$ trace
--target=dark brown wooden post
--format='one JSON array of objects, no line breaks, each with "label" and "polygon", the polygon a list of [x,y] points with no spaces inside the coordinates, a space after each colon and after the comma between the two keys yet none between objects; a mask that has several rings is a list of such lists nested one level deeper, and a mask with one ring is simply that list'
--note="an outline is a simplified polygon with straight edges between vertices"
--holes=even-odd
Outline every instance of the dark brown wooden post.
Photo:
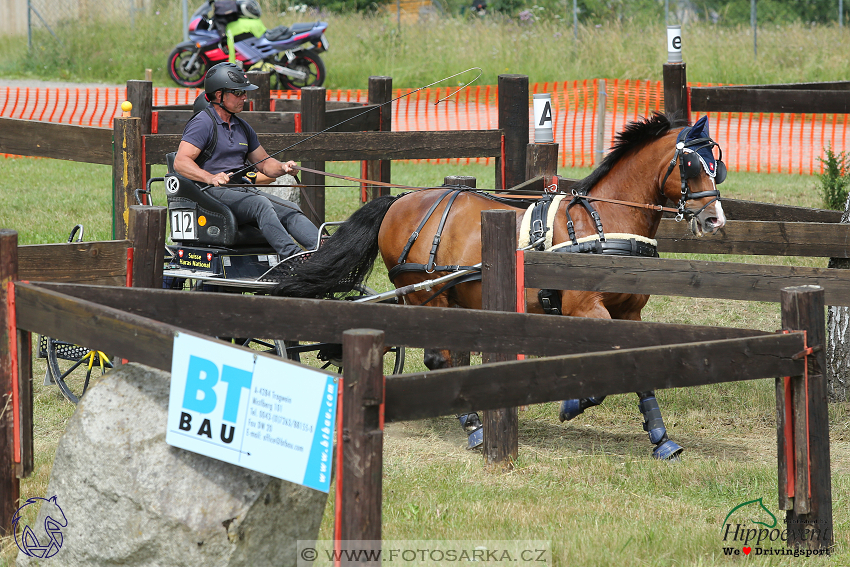
[{"label": "dark brown wooden post", "polygon": [[341,388],[342,428],[342,463],[337,463],[337,483],[341,483],[340,497],[335,505],[341,508],[340,523],[335,532],[340,540],[375,541],[379,547],[381,538],[382,470],[383,432],[380,421],[380,408],[384,400],[383,364],[384,332],[370,329],[347,330],[343,335],[343,383]]},{"label": "dark brown wooden post", "polygon": [[548,179],[557,174],[559,144],[555,143],[529,143],[527,147],[525,176],[525,180],[529,180],[541,175]]},{"label": "dark brown wooden post", "polygon": [[[807,378],[803,376],[791,377],[791,402],[793,416],[786,415],[784,419],[792,419],[795,469],[793,508],[786,511],[789,546],[813,549],[824,549],[832,547],[834,542],[832,510],[828,410],[827,400],[825,346],[824,289],[818,286],[787,287],[781,291],[782,326],[784,330],[806,331],[807,346],[814,351],[807,356]],[[780,496],[786,486],[780,485]],[[784,457],[784,451],[780,451],[780,458]],[[780,461],[780,471],[785,463]],[[783,438],[780,434],[780,445]]]},{"label": "dark brown wooden post", "polygon": [[667,63],[663,65],[663,84],[665,113],[676,115],[690,123],[690,106],[688,98],[686,68],[686,64],[684,63]]},{"label": "dark brown wooden post", "polygon": [[524,75],[507,74],[498,76],[498,126],[504,133],[505,162],[504,185],[502,187],[502,158],[496,158],[496,188],[502,190],[521,184],[525,179],[526,165],[526,148],[529,142],[529,86],[528,77]]},{"label": "dark brown wooden post", "polygon": [[[470,176],[446,176],[444,179],[444,185],[451,186],[464,186],[474,188],[477,186],[477,181],[476,177]],[[451,355],[451,367],[469,366],[471,357],[469,351],[450,351]]]},{"label": "dark brown wooden post", "polygon": [[[144,81],[136,80],[128,80],[126,85],[127,91],[127,100],[132,103],[132,107],[130,116],[139,118],[141,121],[141,132],[142,136],[151,134],[152,130],[152,82],[148,80]],[[144,182],[151,178],[151,165],[144,165]]]},{"label": "dark brown wooden post", "polygon": [[472,176],[445,176],[444,179],[444,185],[450,186],[454,186],[456,185],[469,187],[476,188],[477,178]]},{"label": "dark brown wooden post", "polygon": [[[481,212],[482,264],[482,309],[516,312],[516,276],[517,218],[515,212],[500,210],[490,210]],[[484,455],[486,464],[501,464],[507,467],[512,467],[512,462],[518,457],[518,420],[517,407],[484,411],[483,421],[484,429]],[[483,363],[497,362],[517,359],[515,355],[487,353],[482,354]]]},{"label": "dark brown wooden post", "polygon": [[17,509],[20,496],[20,483],[16,473],[15,456],[15,426],[12,401],[13,384],[18,378],[13,365],[13,355],[9,330],[10,318],[15,317],[8,309],[8,296],[9,284],[17,279],[18,266],[17,247],[17,231],[0,229],[0,535],[5,536],[12,535],[11,519]]},{"label": "dark brown wooden post", "polygon": [[271,111],[270,92],[270,73],[266,71],[248,71],[247,78],[250,83],[259,87],[258,90],[248,91],[248,100],[253,103],[253,111]]},{"label": "dark brown wooden post", "polygon": [[[302,89],[301,108],[302,132],[318,132],[325,129],[326,91],[324,87],[306,87]],[[325,176],[302,171],[301,180],[305,187],[301,189],[306,202],[301,205],[302,210],[312,222],[318,226],[325,221]],[[324,171],[325,162],[301,162],[304,167]],[[286,160],[285,154],[281,159]]]},{"label": "dark brown wooden post", "polygon": [[[387,76],[370,76],[368,84],[368,104],[381,104],[392,100],[392,78]],[[367,179],[391,183],[391,160],[368,160],[366,164]],[[379,111],[372,111],[380,113],[380,124],[379,131],[392,131],[392,103],[381,107]],[[370,186],[366,189],[369,201],[379,196],[390,194],[390,187]]]},{"label": "dark brown wooden post", "polygon": [[129,239],[129,206],[136,204],[135,195],[135,189],[144,188],[144,174],[141,129],[141,119],[131,117],[114,119],[113,156],[113,239]]},{"label": "dark brown wooden post", "polygon": [[139,206],[135,205],[130,207],[130,232],[134,250],[133,255],[133,287],[154,288],[162,288],[167,207]]}]

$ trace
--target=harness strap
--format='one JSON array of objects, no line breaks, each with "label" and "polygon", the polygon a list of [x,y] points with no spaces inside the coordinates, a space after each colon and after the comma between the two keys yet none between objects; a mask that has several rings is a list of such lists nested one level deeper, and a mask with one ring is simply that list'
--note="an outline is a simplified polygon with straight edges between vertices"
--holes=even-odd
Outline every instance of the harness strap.
[{"label": "harness strap", "polygon": [[410,236],[398,260],[398,264],[401,264],[405,262],[411,248],[418,237],[420,232],[431,216],[437,207],[442,201],[452,190],[450,189],[442,194],[439,199],[435,201],[425,215],[423,219],[415,231]]},{"label": "harness strap", "polygon": [[650,257],[658,257],[657,247],[653,245],[634,238],[629,239],[610,239],[603,241],[596,239],[575,244],[554,247],[549,251],[560,253],[585,253],[609,255]]},{"label": "harness strap", "polygon": [[[427,265],[419,263],[405,263],[398,264],[389,270],[388,277],[392,282],[400,274],[408,272],[428,272]],[[480,269],[475,266],[453,265],[436,265],[432,267],[431,272],[454,272],[468,270],[475,270]],[[467,281],[465,276],[460,280]]]},{"label": "harness strap", "polygon": [[579,203],[584,207],[595,223],[596,229],[601,241],[605,242],[605,237],[602,223],[600,215],[598,213],[588,200],[587,195],[580,194],[576,194],[571,202],[567,206],[565,210],[568,221],[568,234],[570,234],[571,241],[576,245],[574,230],[571,231],[572,227],[572,219],[569,213],[569,209],[576,204]]},{"label": "harness strap", "polygon": [[570,214],[569,209],[573,203],[571,201],[565,209],[565,213],[567,220],[567,227],[568,235],[570,239],[573,244],[577,244],[577,239],[574,227],[574,222]]},{"label": "harness strap", "polygon": [[463,189],[456,189],[450,197],[442,216],[438,227],[434,237],[428,263],[425,271],[429,273],[435,271],[435,259],[437,251],[441,238],[441,234],[444,228],[451,207],[458,195],[462,193]]},{"label": "harness strap", "polygon": [[[546,233],[551,229],[547,224],[548,212],[554,198],[552,194],[546,194],[535,205],[531,212],[531,216],[529,230],[529,242],[532,243],[544,238]],[[541,251],[545,249],[545,242],[541,242],[537,249]]]}]

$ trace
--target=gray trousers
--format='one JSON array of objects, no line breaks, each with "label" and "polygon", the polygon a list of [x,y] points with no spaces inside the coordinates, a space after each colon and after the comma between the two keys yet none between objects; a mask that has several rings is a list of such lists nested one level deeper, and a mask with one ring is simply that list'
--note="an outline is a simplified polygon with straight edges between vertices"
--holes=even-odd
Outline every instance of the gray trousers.
[{"label": "gray trousers", "polygon": [[239,224],[255,221],[263,235],[282,259],[302,251],[295,241],[309,250],[317,246],[318,230],[296,205],[288,201],[286,206],[274,202],[282,199],[266,193],[243,192],[238,189],[211,187],[206,190],[210,195],[220,200],[232,210]]}]

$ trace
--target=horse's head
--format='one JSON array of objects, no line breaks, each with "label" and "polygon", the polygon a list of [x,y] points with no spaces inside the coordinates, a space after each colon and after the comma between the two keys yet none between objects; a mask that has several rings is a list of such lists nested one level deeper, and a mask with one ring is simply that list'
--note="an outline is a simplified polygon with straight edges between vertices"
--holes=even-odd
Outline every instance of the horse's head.
[{"label": "horse's head", "polygon": [[[669,163],[662,171],[661,192],[678,206],[678,219],[686,218],[694,235],[701,236],[705,233],[714,234],[727,223],[720,202],[720,194],[717,186],[725,180],[727,172],[719,145],[710,138],[707,117],[703,116],[694,126],[682,129],[678,134],[675,143],[675,147],[671,149],[672,157]],[[718,150],[718,157],[712,152],[716,146]]]}]

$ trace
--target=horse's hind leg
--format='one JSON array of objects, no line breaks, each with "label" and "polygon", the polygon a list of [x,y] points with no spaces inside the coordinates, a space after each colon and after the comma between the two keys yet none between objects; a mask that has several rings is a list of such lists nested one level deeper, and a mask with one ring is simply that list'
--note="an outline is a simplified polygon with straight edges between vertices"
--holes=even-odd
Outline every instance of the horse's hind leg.
[{"label": "horse's hind leg", "polygon": [[593,406],[600,405],[605,398],[605,396],[599,396],[595,397],[592,397],[580,399],[571,399],[562,401],[559,413],[559,418],[561,422],[567,421],[573,419],[582,413],[588,408]]},{"label": "horse's hind leg", "polygon": [[654,443],[655,447],[652,454],[653,458],[664,460],[676,460],[684,448],[668,438],[667,432],[654,391],[647,392],[637,392],[639,399],[639,407],[644,419],[643,429],[649,434],[650,443]]}]

